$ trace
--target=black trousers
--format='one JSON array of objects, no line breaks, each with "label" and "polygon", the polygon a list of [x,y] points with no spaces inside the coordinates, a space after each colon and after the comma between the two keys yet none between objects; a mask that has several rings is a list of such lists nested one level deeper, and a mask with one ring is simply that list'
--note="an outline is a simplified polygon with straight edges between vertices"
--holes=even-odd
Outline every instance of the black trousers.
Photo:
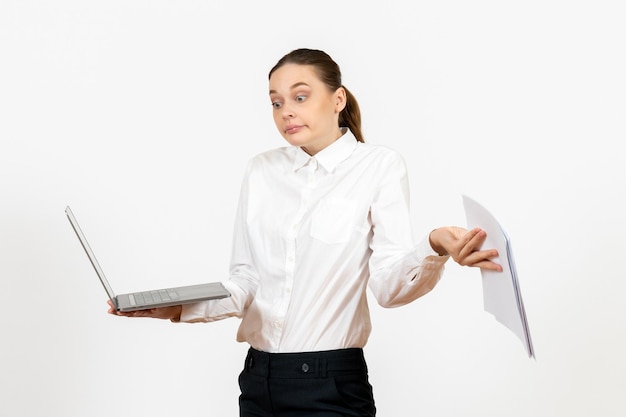
[{"label": "black trousers", "polygon": [[374,417],[376,412],[371,385],[368,380],[367,368],[362,349],[357,348],[318,352],[296,353],[264,353],[251,348],[246,358],[244,369],[238,378],[241,391],[239,401],[240,417]]}]

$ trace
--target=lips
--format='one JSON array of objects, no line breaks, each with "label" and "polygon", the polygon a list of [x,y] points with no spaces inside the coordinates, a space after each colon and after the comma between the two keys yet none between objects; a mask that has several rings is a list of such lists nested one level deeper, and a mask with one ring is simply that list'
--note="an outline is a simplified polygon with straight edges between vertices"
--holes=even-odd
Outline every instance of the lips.
[{"label": "lips", "polygon": [[294,134],[300,131],[303,127],[304,126],[298,125],[290,125],[286,126],[285,130],[284,130],[286,134]]}]

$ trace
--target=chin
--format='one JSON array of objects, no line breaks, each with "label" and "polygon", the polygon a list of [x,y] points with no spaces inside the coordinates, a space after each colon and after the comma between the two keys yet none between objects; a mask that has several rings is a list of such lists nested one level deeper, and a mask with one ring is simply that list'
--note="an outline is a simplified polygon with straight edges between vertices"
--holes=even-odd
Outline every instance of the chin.
[{"label": "chin", "polygon": [[298,135],[293,135],[283,134],[284,139],[291,145],[294,146],[305,146],[309,142],[304,138],[298,137]]}]

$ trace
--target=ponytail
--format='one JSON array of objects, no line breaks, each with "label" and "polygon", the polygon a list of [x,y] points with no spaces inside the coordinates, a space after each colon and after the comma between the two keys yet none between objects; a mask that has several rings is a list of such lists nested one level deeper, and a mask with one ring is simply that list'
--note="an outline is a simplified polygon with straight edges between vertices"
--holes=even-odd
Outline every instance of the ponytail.
[{"label": "ponytail", "polygon": [[361,125],[361,116],[359,104],[353,94],[344,86],[343,87],[346,93],[346,105],[339,115],[339,127],[348,127],[355,137],[360,142],[364,142]]}]

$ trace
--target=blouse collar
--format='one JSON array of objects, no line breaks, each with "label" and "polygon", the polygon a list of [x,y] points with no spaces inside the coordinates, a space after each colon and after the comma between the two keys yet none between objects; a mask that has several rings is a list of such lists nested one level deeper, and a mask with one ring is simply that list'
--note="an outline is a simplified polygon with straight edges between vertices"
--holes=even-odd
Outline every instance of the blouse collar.
[{"label": "blouse collar", "polygon": [[297,171],[309,163],[313,159],[328,172],[332,173],[339,164],[350,156],[357,146],[357,141],[355,137],[349,129],[345,128],[345,133],[339,138],[328,146],[312,156],[308,154],[300,147],[296,148],[293,166],[293,170]]}]

